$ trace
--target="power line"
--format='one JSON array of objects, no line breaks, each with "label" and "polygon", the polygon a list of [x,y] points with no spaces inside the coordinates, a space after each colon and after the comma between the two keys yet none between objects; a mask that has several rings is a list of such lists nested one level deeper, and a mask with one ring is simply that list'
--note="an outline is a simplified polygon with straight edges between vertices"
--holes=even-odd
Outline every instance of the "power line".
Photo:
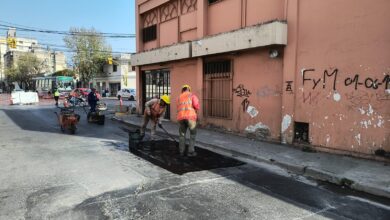
[{"label": "power line", "polygon": [[[66,46],[57,45],[51,44],[52,45],[54,45],[51,47],[59,47],[59,48],[55,48],[55,51],[66,52],[78,52],[77,50],[67,49],[60,48],[60,47],[64,47],[66,48]],[[93,52],[105,52],[119,54],[132,54],[132,52],[118,51],[100,50],[93,50]],[[18,45],[16,46],[23,47],[31,49],[39,49],[43,50],[46,48],[41,46],[45,45],[49,46],[51,45],[49,44],[41,44],[38,46],[33,47],[29,46],[22,45]],[[8,45],[5,43],[0,43],[2,45]]]},{"label": "power line", "polygon": [[14,28],[19,31],[24,32],[36,32],[41,33],[54,34],[70,36],[95,36],[100,35],[107,38],[136,38],[135,34],[114,33],[106,33],[102,32],[90,33],[85,33],[69,31],[64,31],[52,30],[33,28],[26,28],[20,25],[17,26],[15,25],[0,24],[0,29],[4,30],[8,30],[10,28]]},{"label": "power line", "polygon": [[[44,31],[55,32],[72,33],[72,32],[67,31],[63,31],[53,30],[45,29],[34,27],[23,25],[18,24],[0,20],[0,23],[5,23],[8,27],[12,27],[16,28],[18,27],[22,29],[28,29]],[[135,36],[135,34],[121,33],[110,33],[98,32],[99,34],[106,35],[116,35],[131,36]]]},{"label": "power line", "polygon": [[[33,29],[42,30],[47,30],[49,29],[44,29],[30,26],[22,25],[14,23],[9,22],[2,20],[0,20],[0,23],[5,23],[9,25],[18,26],[25,28]],[[121,33],[108,33],[100,32],[98,33],[105,34],[111,34],[116,35],[114,34],[121,35],[131,35],[131,36],[135,34]],[[66,32],[68,31],[64,31],[62,32]]]}]

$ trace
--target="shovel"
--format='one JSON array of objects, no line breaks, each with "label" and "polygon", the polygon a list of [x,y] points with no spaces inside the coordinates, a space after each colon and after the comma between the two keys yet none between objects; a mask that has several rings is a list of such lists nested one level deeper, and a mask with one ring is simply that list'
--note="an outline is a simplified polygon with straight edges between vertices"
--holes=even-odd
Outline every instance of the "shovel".
[{"label": "shovel", "polygon": [[171,139],[175,142],[176,146],[179,146],[179,144],[173,136],[169,134],[167,130],[161,125],[163,124],[158,124],[158,127],[162,129],[166,134]]}]

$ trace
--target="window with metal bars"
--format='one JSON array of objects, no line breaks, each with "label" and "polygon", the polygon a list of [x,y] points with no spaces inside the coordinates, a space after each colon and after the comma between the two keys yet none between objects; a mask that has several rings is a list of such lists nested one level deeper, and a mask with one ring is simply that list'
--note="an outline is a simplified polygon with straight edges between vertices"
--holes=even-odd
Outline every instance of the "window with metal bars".
[{"label": "window with metal bars", "polygon": [[155,40],[157,37],[157,25],[152,25],[152,26],[144,28],[143,28],[142,32],[143,42],[146,42]]},{"label": "window with metal bars", "polygon": [[232,60],[223,60],[221,61],[205,62],[203,70],[204,74],[204,87],[203,108],[205,117],[211,117],[228,119],[232,119],[232,83],[233,75]]}]

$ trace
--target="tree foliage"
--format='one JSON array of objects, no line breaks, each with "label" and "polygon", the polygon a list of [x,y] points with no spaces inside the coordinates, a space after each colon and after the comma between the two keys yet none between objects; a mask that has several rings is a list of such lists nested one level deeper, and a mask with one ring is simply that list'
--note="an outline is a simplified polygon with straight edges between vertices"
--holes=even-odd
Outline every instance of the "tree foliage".
[{"label": "tree foliage", "polygon": [[64,70],[57,71],[51,75],[54,76],[69,76],[73,77],[75,76],[75,72],[73,70],[69,69],[62,69]]},{"label": "tree foliage", "polygon": [[76,68],[76,72],[79,74],[81,82],[85,85],[92,79],[97,76],[104,75],[103,66],[106,62],[109,56],[111,56],[111,48],[105,41],[104,37],[93,28],[89,29],[83,28],[71,28],[70,31],[72,35],[64,37],[64,41],[66,45],[73,53],[72,61]]},{"label": "tree foliage", "polygon": [[8,82],[18,82],[19,85],[23,86],[23,88],[27,89],[31,89],[32,82],[32,78],[36,77],[44,71],[47,67],[47,65],[39,59],[37,57],[35,54],[27,52],[19,56],[16,62],[16,65],[11,66],[11,67],[6,69],[5,74]]}]

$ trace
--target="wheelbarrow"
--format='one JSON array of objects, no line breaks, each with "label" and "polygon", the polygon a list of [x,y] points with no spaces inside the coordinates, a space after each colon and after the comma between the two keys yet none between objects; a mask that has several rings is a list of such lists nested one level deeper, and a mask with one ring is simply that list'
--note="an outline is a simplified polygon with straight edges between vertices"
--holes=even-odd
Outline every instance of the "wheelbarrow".
[{"label": "wheelbarrow", "polygon": [[54,112],[57,116],[61,131],[64,132],[66,131],[64,130],[69,130],[71,134],[75,134],[77,127],[77,123],[79,122],[80,118],[80,116],[74,112],[74,109],[57,107],[60,109],[60,113]]}]

